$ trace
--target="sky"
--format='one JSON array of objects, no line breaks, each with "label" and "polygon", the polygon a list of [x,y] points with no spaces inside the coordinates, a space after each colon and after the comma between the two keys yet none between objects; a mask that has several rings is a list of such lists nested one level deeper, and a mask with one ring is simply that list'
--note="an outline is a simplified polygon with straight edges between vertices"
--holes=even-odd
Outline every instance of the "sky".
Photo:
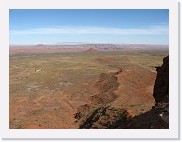
[{"label": "sky", "polygon": [[169,39],[169,11],[166,9],[128,9],[75,9],[47,9],[43,10],[41,9],[37,10],[33,9],[11,9],[9,12],[9,21],[10,41],[10,45],[25,45],[48,44],[53,44],[76,43],[90,43],[131,44],[159,44],[168,45]]}]

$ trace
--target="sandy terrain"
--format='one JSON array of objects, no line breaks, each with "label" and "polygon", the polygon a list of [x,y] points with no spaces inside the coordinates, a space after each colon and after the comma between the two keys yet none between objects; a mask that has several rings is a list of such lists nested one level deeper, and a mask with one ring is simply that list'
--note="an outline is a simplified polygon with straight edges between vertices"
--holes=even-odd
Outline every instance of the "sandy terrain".
[{"label": "sandy terrain", "polygon": [[38,48],[29,50],[16,48],[10,50],[10,128],[15,129],[42,129],[46,128],[51,129],[74,128],[79,128],[80,120],[78,120],[94,108],[101,106],[106,105],[121,109],[126,109],[130,116],[134,117],[150,110],[155,103],[153,96],[153,88],[156,76],[155,66],[161,66],[163,57],[169,53],[162,51],[155,55],[149,52],[124,51],[103,51],[99,49],[90,49],[86,52],[86,50],[81,48],[77,49],[73,49],[78,52],[59,52],[65,49],[59,49],[58,52],[49,52],[39,47]]}]

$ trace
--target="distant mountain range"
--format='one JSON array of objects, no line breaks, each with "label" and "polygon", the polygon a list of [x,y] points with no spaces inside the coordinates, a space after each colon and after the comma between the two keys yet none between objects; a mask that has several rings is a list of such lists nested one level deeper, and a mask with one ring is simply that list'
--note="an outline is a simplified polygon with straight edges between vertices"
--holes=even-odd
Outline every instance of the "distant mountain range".
[{"label": "distant mountain range", "polygon": [[88,42],[59,42],[54,45],[74,45],[87,44],[91,44]]},{"label": "distant mountain range", "polygon": [[98,48],[99,46],[99,48],[104,47],[102,48],[107,47],[107,48],[110,47],[118,47],[116,46],[122,47],[120,46],[125,47],[142,47],[140,46],[145,47],[143,46],[150,47],[169,47],[169,45],[162,45],[146,44],[120,44],[104,43],[96,43],[80,42],[58,42],[60,43],[52,44],[42,44],[42,43],[34,45],[22,44],[11,44],[8,46],[66,46],[64,45],[69,46],[75,46],[79,45],[86,46],[93,46]]},{"label": "distant mountain range", "polygon": [[85,52],[108,51],[122,51],[143,52],[152,52],[157,53],[162,51],[163,52],[169,52],[169,46],[167,45],[153,45],[135,44],[125,44],[121,45],[111,44],[80,44],[74,45],[76,44],[70,45],[50,45],[39,44],[35,45],[17,45],[11,46],[10,44],[10,54],[16,54],[29,53],[27,54],[34,53],[49,53],[68,52],[80,52],[87,51]]}]

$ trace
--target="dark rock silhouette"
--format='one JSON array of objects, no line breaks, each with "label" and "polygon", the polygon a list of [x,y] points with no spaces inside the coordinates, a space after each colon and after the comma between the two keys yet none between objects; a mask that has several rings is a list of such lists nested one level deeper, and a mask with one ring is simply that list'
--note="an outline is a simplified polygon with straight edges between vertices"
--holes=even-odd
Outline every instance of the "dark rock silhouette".
[{"label": "dark rock silhouette", "polygon": [[160,67],[156,67],[157,73],[157,75],[154,87],[154,91],[153,95],[155,99],[156,103],[164,103],[162,102],[166,103],[169,102],[169,56],[168,56],[164,58],[163,61],[163,65]]},{"label": "dark rock silhouette", "polygon": [[161,103],[163,104],[158,104],[156,105],[149,111],[139,115],[132,118],[127,118],[129,119],[118,127],[118,128],[129,129],[168,129],[169,127],[169,104],[167,103]]}]

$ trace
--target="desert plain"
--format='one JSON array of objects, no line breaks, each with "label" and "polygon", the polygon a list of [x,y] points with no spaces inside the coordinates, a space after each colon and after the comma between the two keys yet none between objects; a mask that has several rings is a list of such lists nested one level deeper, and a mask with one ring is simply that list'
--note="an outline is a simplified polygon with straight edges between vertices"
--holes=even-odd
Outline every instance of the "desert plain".
[{"label": "desert plain", "polygon": [[[42,44],[34,46],[11,46],[9,54],[9,118],[9,129],[66,129],[89,128],[97,128],[101,123],[107,119],[114,117],[118,117],[118,110],[126,110],[128,116],[133,117],[151,110],[155,103],[153,96],[153,92],[156,75],[156,67],[161,66],[163,62],[163,58],[169,54],[168,47],[161,45],[121,45],[99,44],[73,45],[61,45],[51,46]],[[103,108],[105,107],[109,108],[101,111],[103,118],[97,118],[95,114],[101,110],[98,108]],[[92,122],[95,119],[99,120],[99,124]],[[102,128],[108,128],[108,127],[102,124]],[[87,118],[87,123],[90,122],[90,124],[86,124],[85,117]]]}]

